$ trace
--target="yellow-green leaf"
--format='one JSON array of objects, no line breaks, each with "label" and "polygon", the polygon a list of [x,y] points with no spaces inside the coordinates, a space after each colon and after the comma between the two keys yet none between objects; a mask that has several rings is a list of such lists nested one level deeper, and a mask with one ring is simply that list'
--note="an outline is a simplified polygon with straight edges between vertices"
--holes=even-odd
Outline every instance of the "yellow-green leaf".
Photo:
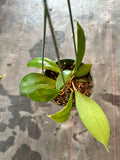
[{"label": "yellow-green leaf", "polygon": [[75,77],[81,77],[86,75],[90,72],[92,64],[85,64],[81,65],[75,73]]},{"label": "yellow-green leaf", "polygon": [[106,147],[106,148],[108,152],[108,143],[110,135],[110,129],[108,120],[105,114],[99,105],[94,101],[88,97],[84,95],[77,91],[75,91],[76,105],[79,115],[83,123],[89,131],[94,138],[100,142]]},{"label": "yellow-green leaf", "polygon": [[[43,68],[45,69],[54,71],[60,73],[60,70],[57,64],[52,60],[48,58],[44,58]],[[42,57],[37,57],[39,58],[35,58],[30,61],[27,65],[29,67],[33,67],[37,68],[42,69]]]},{"label": "yellow-green leaf", "polygon": [[54,114],[50,115],[47,116],[51,118],[54,120],[59,123],[61,123],[67,121],[69,118],[72,106],[73,102],[73,92],[71,92],[71,94],[67,104],[66,105],[62,110]]},{"label": "yellow-green leaf", "polygon": [[[72,75],[72,71],[70,70],[64,70],[63,73],[64,78],[65,82],[66,85],[70,80]],[[56,83],[56,89],[61,89],[64,85],[61,73],[60,73],[57,78]]]},{"label": "yellow-green leaf", "polygon": [[77,82],[85,83],[89,81],[86,80],[81,78],[80,78],[73,79]]}]

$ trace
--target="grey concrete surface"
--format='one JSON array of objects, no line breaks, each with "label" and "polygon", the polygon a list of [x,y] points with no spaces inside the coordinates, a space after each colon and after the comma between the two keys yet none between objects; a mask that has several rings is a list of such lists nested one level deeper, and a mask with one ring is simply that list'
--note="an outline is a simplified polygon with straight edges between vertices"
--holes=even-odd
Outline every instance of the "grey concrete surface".
[{"label": "grey concrete surface", "polygon": [[[120,12],[120,4],[119,0],[75,0],[77,1],[71,0],[73,14],[73,18],[78,20],[84,28],[86,37],[86,53],[84,59],[84,63],[92,63],[92,73],[94,77],[95,87],[92,98],[98,102],[108,117],[111,129],[111,134],[109,144],[109,154],[101,144],[93,139],[82,123],[76,111],[75,112],[75,118],[73,135],[72,158],[71,157],[71,141],[73,125],[71,116],[69,120],[61,125],[54,122],[45,115],[51,114],[59,110],[60,107],[50,102],[46,103],[37,103],[19,95],[19,84],[22,77],[26,74],[37,70],[25,67],[28,61],[35,57],[41,56],[42,50],[43,24],[43,5],[41,0],[34,0],[29,1],[25,0],[9,0],[8,5],[7,4],[7,0],[0,0],[0,73],[3,77],[0,81],[0,160],[118,160],[120,156],[119,148],[120,146],[120,128],[119,124],[120,118],[120,87],[119,83],[120,79]],[[61,58],[75,58],[74,50],[73,46],[71,29],[67,5],[66,1],[62,0],[48,0],[49,6]],[[56,60],[56,57],[52,40],[48,25],[47,26],[47,31],[45,56]],[[115,131],[116,143],[116,150],[114,146],[114,118],[116,121]],[[115,108],[115,118],[113,114]]]}]

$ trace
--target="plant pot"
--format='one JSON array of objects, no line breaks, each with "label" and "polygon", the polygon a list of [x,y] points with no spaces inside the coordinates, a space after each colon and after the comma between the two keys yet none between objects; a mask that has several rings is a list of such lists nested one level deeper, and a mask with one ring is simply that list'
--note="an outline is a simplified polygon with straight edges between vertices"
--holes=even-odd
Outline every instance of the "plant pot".
[{"label": "plant pot", "polygon": [[[74,82],[74,84],[77,89],[78,90],[82,93],[89,97],[92,95],[93,91],[94,83],[93,78],[91,72],[87,74],[86,76],[82,77],[84,81],[86,79],[87,82],[77,82],[77,78],[75,82],[75,79],[72,79],[72,82]],[[67,100],[66,96],[65,91],[63,88],[62,91],[53,101],[52,99],[52,102],[62,106],[65,106],[67,104]],[[60,59],[62,69],[64,70],[68,69],[71,70],[75,69],[74,68],[75,63],[74,65],[75,60],[71,59],[62,59],[61,61]],[[59,74],[53,71],[47,70],[45,71],[45,75],[51,78],[56,80],[56,79],[58,75]],[[70,83],[69,81],[67,85],[66,83],[66,85],[68,96],[69,97],[71,93],[72,85],[71,80]],[[75,102],[75,97],[73,103],[74,104]],[[59,63],[57,62],[56,62],[57,64]],[[80,64],[83,65],[83,64],[84,63]]]}]

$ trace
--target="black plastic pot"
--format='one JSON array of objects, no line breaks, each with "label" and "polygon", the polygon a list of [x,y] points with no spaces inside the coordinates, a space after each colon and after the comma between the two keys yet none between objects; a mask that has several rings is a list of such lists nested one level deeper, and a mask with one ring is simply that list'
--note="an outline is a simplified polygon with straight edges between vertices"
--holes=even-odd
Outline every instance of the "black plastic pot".
[{"label": "black plastic pot", "polygon": [[[60,60],[60,63],[62,64],[66,63],[68,67],[72,66],[75,61],[76,60],[70,59],[64,59]],[[45,73],[45,75],[49,77],[51,71],[50,70],[46,70]],[[58,62],[55,63],[58,64]]]},{"label": "black plastic pot", "polygon": [[[63,59],[61,60],[60,61],[61,65],[62,64],[66,63],[69,69],[71,66],[72,66],[75,61],[76,60],[70,59]],[[92,84],[91,93],[90,97],[91,96],[93,92],[94,84],[93,78],[91,72],[88,74],[89,79],[91,82]],[[51,71],[50,70],[46,70],[45,73],[45,75],[49,77],[51,73]],[[82,62],[81,66],[83,64]],[[58,62],[56,62],[57,63],[58,65]],[[53,101],[53,103],[54,103],[54,102]]]}]

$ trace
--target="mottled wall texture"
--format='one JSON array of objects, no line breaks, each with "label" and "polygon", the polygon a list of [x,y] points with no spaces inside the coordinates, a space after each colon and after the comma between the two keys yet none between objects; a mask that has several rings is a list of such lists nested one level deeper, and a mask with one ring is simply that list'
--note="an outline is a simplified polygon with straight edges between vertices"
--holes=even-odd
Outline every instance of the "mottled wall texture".
[{"label": "mottled wall texture", "polygon": [[[55,113],[61,108],[51,102],[45,103],[36,103],[27,98],[19,96],[19,84],[22,77],[29,72],[38,72],[39,70],[26,67],[27,62],[36,57],[41,56],[42,52],[43,22],[43,14],[44,12],[42,0],[0,0],[0,74],[3,78],[0,81],[0,160],[118,160],[120,156],[120,128],[119,124],[120,118],[120,49],[120,4],[119,0],[71,0],[73,19],[77,19],[85,30],[86,42],[86,51],[84,59],[84,63],[92,63],[92,72],[94,79],[95,88],[92,97],[99,104],[106,114],[110,123],[111,131],[109,146],[110,153],[108,153],[103,146],[92,137],[84,126],[79,118],[77,111],[72,111],[72,115],[68,121],[62,124],[55,123],[45,115]],[[74,48],[72,38],[72,34],[69,15],[67,5],[67,1],[63,0],[49,0],[48,3],[51,16],[54,28],[60,55],[60,58],[71,58],[75,59]],[[50,32],[48,22],[47,24],[46,43],[45,52],[45,56],[56,60],[56,56],[52,39]],[[76,24],[74,24],[75,30],[75,36],[76,34]],[[73,116],[74,118],[74,126],[73,123]]]}]

